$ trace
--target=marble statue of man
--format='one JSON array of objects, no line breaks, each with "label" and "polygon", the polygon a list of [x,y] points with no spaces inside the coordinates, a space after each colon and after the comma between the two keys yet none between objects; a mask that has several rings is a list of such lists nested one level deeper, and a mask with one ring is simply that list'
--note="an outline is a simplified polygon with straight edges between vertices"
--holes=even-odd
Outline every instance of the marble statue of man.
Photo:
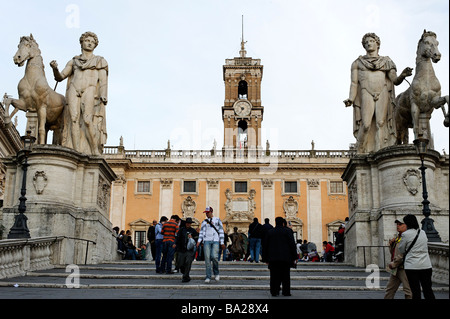
[{"label": "marble statue of man", "polygon": [[412,68],[405,68],[401,74],[397,78],[396,67],[393,61],[387,56],[379,56],[380,40],[376,34],[372,33],[366,33],[362,40],[362,45],[366,51],[366,55],[358,57],[353,63],[351,67],[351,82],[349,98],[343,102],[347,106],[354,105],[354,124],[353,131],[357,141],[357,153],[364,153],[375,152],[383,148],[395,144],[395,126],[393,112],[393,102],[395,97],[394,86],[401,84],[406,77],[412,74]]},{"label": "marble statue of man", "polygon": [[94,55],[93,52],[97,46],[99,41],[95,33],[91,32],[85,32],[80,36],[81,54],[74,57],[67,64],[63,70],[59,72],[57,63],[53,60],[50,64],[53,70],[55,80],[59,82],[68,78],[66,93],[67,104],[64,125],[63,138],[62,145],[90,155],[100,155],[103,150],[103,146],[106,142],[106,126],[105,107],[107,103],[108,66],[107,62],[103,57]]}]

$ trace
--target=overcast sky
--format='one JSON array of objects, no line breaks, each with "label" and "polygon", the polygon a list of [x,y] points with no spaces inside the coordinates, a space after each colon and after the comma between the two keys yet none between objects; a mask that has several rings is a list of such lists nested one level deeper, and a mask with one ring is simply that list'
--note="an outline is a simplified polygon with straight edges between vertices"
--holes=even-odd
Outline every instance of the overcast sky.
[{"label": "overcast sky", "polygon": [[[221,0],[63,1],[39,1],[23,0],[19,3],[1,0],[0,5],[2,18],[0,57],[0,92],[18,98],[17,85],[26,68],[18,68],[12,60],[21,36],[32,34],[39,44],[46,67],[46,74],[50,87],[56,86],[48,63],[55,58],[61,70],[73,56],[80,54],[79,36],[86,31],[96,32],[100,42],[94,53],[105,57],[109,65],[109,89],[107,111],[108,146],[117,146],[122,135],[126,149],[165,149],[169,138],[174,149],[211,149],[215,138],[218,148],[223,147],[223,126],[221,111],[224,101],[224,86],[222,70],[225,59],[239,56],[241,36],[241,19],[243,14],[247,56],[260,59],[264,67],[262,85],[262,103],[264,107],[263,134],[263,146],[268,139],[272,149],[309,150],[313,139],[317,150],[335,150],[348,149],[349,144],[355,142],[352,132],[352,108],[345,108],[343,101],[348,97],[350,82],[350,66],[357,57],[366,54],[360,42],[366,32],[375,32],[381,39],[380,55],[389,56],[395,63],[399,74],[407,66],[415,68],[416,45],[424,29],[437,33],[442,60],[433,66],[442,86],[442,95],[449,95],[449,0],[319,1],[287,0]],[[444,117],[441,110],[435,110],[431,123],[436,150],[449,152],[449,130],[442,125]],[[22,135],[25,130],[25,113],[20,110],[18,130]],[[405,82],[396,88],[397,94],[406,90],[409,84]],[[64,94],[66,85],[66,81],[58,84],[57,91]]]}]

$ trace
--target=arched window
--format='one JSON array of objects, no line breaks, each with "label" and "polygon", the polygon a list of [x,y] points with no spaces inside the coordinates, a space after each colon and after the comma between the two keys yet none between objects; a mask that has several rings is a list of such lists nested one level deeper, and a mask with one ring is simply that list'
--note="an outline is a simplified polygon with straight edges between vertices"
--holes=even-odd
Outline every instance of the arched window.
[{"label": "arched window", "polygon": [[238,122],[238,144],[237,146],[239,149],[247,147],[247,142],[248,136],[247,131],[248,125],[246,121],[242,120]]},{"label": "arched window", "polygon": [[248,85],[246,81],[245,80],[241,80],[238,85],[238,98],[241,99],[247,99],[248,93]]}]

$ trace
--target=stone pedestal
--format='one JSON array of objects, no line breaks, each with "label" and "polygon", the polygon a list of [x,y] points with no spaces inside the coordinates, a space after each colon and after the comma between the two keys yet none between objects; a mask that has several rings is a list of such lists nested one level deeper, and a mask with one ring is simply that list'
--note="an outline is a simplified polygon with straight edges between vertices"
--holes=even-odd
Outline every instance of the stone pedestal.
[{"label": "stone pedestal", "polygon": [[[112,235],[112,225],[109,219],[109,212],[111,183],[117,177],[102,157],[85,155],[64,147],[52,145],[36,145],[28,158],[28,165],[26,197],[26,213],[31,237],[62,236],[66,238],[62,251],[64,255],[61,259],[65,264],[94,263],[115,259],[115,241]],[[24,160],[24,152],[20,152],[14,157],[6,158],[4,162],[6,169],[6,185],[3,212],[3,222],[6,234],[13,224],[15,214],[17,214],[23,173],[21,165]]]},{"label": "stone pedestal", "polygon": [[[422,212],[422,180],[420,170],[421,162],[413,145],[400,145],[386,148],[368,155],[357,155],[351,159],[342,177],[347,183],[349,196],[349,222],[346,227],[345,260],[359,266],[374,264],[384,267],[391,257],[387,248],[389,239],[393,237],[396,232],[395,219],[401,220],[407,214],[415,214],[420,222],[424,219]],[[430,149],[425,158],[426,176],[431,212],[431,217],[443,243],[448,243],[449,215],[449,156],[442,156],[437,152]]]}]

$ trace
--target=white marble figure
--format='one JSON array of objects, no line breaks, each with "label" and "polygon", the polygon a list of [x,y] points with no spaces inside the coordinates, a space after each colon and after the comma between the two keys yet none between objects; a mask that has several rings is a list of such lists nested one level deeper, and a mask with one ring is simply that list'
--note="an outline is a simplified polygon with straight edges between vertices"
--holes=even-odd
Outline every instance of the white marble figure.
[{"label": "white marble figure", "polygon": [[98,39],[95,33],[90,32],[86,32],[81,35],[80,40],[82,54],[76,56],[68,62],[64,69],[60,72],[57,64],[54,59],[50,64],[54,74],[55,80],[59,82],[68,78],[67,84],[66,95],[68,106],[64,117],[63,146],[69,147],[86,154],[93,155],[98,155],[102,154],[104,144],[106,143],[106,126],[105,107],[107,103],[108,69],[107,61],[103,57],[94,55],[93,52],[98,44]]},{"label": "white marble figure", "polygon": [[363,36],[362,45],[366,51],[366,55],[358,57],[353,63],[351,67],[351,82],[349,98],[343,102],[347,107],[353,105],[354,113],[354,126],[353,131],[357,141],[357,153],[366,153],[375,152],[385,147],[390,146],[395,144],[395,125],[393,115],[393,108],[392,103],[395,98],[394,85],[398,85],[402,83],[404,79],[412,74],[412,68],[405,68],[401,74],[397,76],[395,64],[388,56],[379,56],[380,40],[376,34],[372,33],[368,33]]}]

